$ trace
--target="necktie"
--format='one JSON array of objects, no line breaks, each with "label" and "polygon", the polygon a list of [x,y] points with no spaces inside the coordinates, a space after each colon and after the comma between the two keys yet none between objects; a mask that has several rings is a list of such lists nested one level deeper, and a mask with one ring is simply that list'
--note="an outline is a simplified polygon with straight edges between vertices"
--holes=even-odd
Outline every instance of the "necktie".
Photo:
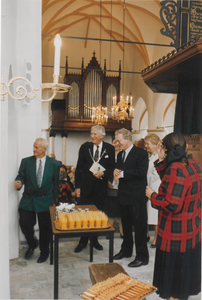
[{"label": "necktie", "polygon": [[124,164],[125,159],[125,155],[126,153],[123,149],[122,157],[122,161]]},{"label": "necktie", "polygon": [[39,164],[39,165],[37,173],[37,177],[36,175],[37,179],[37,183],[39,187],[41,187],[42,175],[42,163],[40,159]]},{"label": "necktie", "polygon": [[94,161],[97,162],[99,157],[99,147],[98,145],[94,155]]}]

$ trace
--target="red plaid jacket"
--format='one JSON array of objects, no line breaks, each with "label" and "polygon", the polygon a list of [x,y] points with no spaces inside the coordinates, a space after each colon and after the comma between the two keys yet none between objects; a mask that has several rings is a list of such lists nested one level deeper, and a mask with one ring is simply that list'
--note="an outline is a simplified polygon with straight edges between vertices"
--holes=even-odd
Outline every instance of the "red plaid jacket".
[{"label": "red plaid jacket", "polygon": [[158,194],[154,192],[151,196],[151,203],[154,208],[158,209],[158,233],[156,246],[163,251],[170,252],[185,252],[186,250],[194,248],[197,243],[201,241],[201,202],[202,180],[202,169],[199,163],[190,156],[188,169],[182,163],[176,162],[172,163],[166,170],[165,161],[158,163],[158,161],[154,162],[157,171],[162,180]]}]

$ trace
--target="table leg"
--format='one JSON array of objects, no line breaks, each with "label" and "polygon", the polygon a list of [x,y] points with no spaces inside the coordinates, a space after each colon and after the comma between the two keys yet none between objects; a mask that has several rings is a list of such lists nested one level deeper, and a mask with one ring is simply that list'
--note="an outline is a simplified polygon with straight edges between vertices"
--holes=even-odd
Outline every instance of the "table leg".
[{"label": "table leg", "polygon": [[109,263],[113,263],[113,248],[114,236],[114,232],[110,232],[109,235]]},{"label": "table leg", "polygon": [[50,265],[53,265],[53,233],[51,233],[50,246]]},{"label": "table leg", "polygon": [[54,299],[58,299],[58,275],[59,265],[58,267],[59,262],[58,255],[59,255],[58,250],[58,240],[59,240],[57,236],[58,235],[55,235],[54,248]]},{"label": "table leg", "polygon": [[90,240],[90,262],[93,262],[93,238],[91,235]]}]

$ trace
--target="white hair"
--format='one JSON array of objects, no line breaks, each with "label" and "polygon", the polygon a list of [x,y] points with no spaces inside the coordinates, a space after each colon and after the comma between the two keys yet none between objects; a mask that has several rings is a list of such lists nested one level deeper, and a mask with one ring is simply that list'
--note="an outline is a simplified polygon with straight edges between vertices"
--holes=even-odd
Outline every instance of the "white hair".
[{"label": "white hair", "polygon": [[48,145],[48,141],[46,139],[42,138],[38,138],[37,137],[36,142],[39,142],[43,148],[45,148],[47,151]]},{"label": "white hair", "polygon": [[106,135],[105,130],[105,128],[103,126],[99,125],[95,125],[91,127],[91,130],[94,129],[98,130],[102,136]]}]

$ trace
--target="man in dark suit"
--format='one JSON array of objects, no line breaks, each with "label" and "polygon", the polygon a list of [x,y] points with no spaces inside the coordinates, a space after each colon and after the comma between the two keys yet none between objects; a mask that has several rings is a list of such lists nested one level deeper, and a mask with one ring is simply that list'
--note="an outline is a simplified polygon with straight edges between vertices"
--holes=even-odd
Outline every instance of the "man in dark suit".
[{"label": "man in dark suit", "polygon": [[118,155],[116,168],[114,171],[114,177],[115,181],[119,181],[118,196],[121,212],[121,218],[123,229],[123,236],[124,236],[120,252],[114,256],[115,261],[127,257],[131,257],[133,252],[133,243],[132,226],[134,226],[135,236],[136,255],[135,260],[128,264],[129,267],[137,267],[148,264],[149,257],[146,238],[147,234],[147,210],[146,206],[147,198],[145,195],[145,188],[147,184],[148,155],[146,151],[133,145],[131,132],[124,128],[123,128],[115,132],[117,142],[118,140],[122,150]]},{"label": "man in dark suit", "polygon": [[[81,145],[75,174],[75,188],[76,196],[80,198],[80,204],[85,205],[94,205],[100,210],[104,211],[104,204],[107,193],[108,179],[110,174],[113,174],[115,155],[114,147],[107,143],[102,140],[105,134],[105,130],[103,126],[96,125],[91,128],[91,142],[87,142]],[[75,249],[76,254],[77,253],[87,246],[88,238],[82,237],[78,245]],[[103,248],[99,243],[96,236],[93,241],[93,247],[98,250],[102,250]],[[93,172],[90,171],[90,168],[96,165],[97,162],[99,167],[95,167]]]},{"label": "man in dark suit", "polygon": [[29,259],[33,255],[34,249],[38,247],[38,241],[34,234],[34,227],[36,223],[36,215],[37,213],[39,228],[39,240],[40,256],[37,262],[42,263],[47,260],[49,253],[49,246],[51,230],[51,224],[50,219],[49,206],[52,206],[57,196],[59,187],[59,168],[60,162],[46,156],[45,153],[49,144],[45,139],[37,138],[33,146],[33,156],[22,159],[18,174],[14,183],[14,187],[18,190],[20,190],[24,184],[24,191],[19,206],[19,214],[20,218],[19,221],[21,229],[28,243],[28,249],[25,255],[25,259]]}]

